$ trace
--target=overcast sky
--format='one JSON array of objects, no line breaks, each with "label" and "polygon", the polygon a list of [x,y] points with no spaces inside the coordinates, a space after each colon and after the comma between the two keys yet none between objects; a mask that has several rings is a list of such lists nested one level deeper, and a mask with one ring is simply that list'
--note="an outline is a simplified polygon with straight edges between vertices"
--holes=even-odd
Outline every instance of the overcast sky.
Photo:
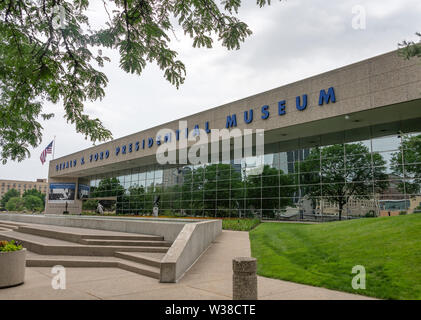
[{"label": "overcast sky", "polygon": [[[193,49],[191,40],[178,29],[172,45],[187,68],[187,77],[183,86],[178,90],[164,79],[161,70],[154,65],[149,65],[141,76],[127,74],[119,69],[118,54],[111,52],[104,52],[113,60],[102,69],[109,79],[105,100],[85,104],[88,115],[100,118],[106,127],[112,131],[114,139],[130,134],[242,98],[397,49],[397,44],[403,40],[418,40],[414,33],[421,30],[421,0],[345,0],[337,1],[315,0],[290,0],[280,2],[273,0],[271,6],[260,9],[253,0],[244,0],[238,17],[248,24],[253,33],[238,51],[228,51],[217,44],[211,49]],[[31,180],[48,177],[48,163],[42,165],[39,158],[41,152],[56,135],[55,157],[61,157],[93,145],[80,134],[76,134],[74,126],[63,120],[64,111],[61,104],[46,106],[46,112],[55,112],[55,117],[43,123],[44,130],[43,141],[39,147],[31,150],[31,158],[18,163],[10,161],[5,165],[0,166],[0,179]],[[365,30],[356,30],[352,27],[353,9],[358,4],[365,8],[367,17]],[[95,1],[90,11],[94,24],[100,24],[106,16],[100,1]]]}]

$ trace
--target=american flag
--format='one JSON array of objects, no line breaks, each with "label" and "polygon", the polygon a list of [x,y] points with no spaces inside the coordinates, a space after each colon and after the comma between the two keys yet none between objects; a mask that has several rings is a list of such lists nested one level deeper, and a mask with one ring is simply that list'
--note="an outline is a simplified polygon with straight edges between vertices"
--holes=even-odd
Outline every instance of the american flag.
[{"label": "american flag", "polygon": [[41,154],[40,159],[43,165],[46,161],[47,154],[51,154],[52,152],[53,145],[54,139],[43,151]]}]

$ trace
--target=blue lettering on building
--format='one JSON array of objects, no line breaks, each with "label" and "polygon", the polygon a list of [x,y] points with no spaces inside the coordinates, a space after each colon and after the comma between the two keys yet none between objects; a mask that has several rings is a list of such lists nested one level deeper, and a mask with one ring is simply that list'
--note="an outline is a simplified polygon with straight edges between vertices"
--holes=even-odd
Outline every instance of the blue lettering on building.
[{"label": "blue lettering on building", "polygon": [[301,105],[301,97],[299,96],[296,97],[296,108],[300,111],[302,111],[306,109],[307,105],[307,94],[304,94],[303,96],[303,100]]},{"label": "blue lettering on building", "polygon": [[237,123],[236,114],[232,114],[234,115],[228,115],[226,121],[226,128],[229,128],[234,126],[235,128],[237,125]]},{"label": "blue lettering on building", "polygon": [[268,110],[269,108],[269,106],[267,105],[263,106],[262,106],[261,110],[262,114],[261,118],[264,120],[268,119],[270,114]]},{"label": "blue lettering on building", "polygon": [[253,120],[253,110],[251,109],[248,111],[244,111],[244,120],[246,124],[250,124]]},{"label": "blue lettering on building", "polygon": [[167,133],[164,137],[164,142],[166,143],[167,142],[171,142],[171,133]]},{"label": "blue lettering on building", "polygon": [[[318,103],[321,106],[325,104],[334,103],[336,102],[336,96],[334,87],[320,90],[320,93]],[[140,140],[126,145],[115,147],[115,157],[120,154],[133,153],[133,143],[135,151],[139,151],[140,147]],[[300,111],[304,111],[309,106],[307,93],[300,96],[296,96],[296,108]],[[93,154],[89,154],[89,161],[108,159],[110,155],[110,150],[106,150]],[[56,164],[56,171],[65,170],[63,169],[76,167],[77,163],[77,159],[71,160]],[[237,121],[236,114],[226,116],[226,128],[237,127]],[[252,123],[254,118],[253,109],[244,110],[244,123],[248,124]],[[287,103],[285,99],[278,102],[278,115],[282,116],[286,114]],[[261,107],[261,119],[264,120],[270,118],[269,105],[265,105]],[[161,142],[161,136],[157,136],[156,143],[158,146],[162,143],[171,142],[171,133],[166,133]],[[154,138],[150,137],[142,140],[142,149],[145,149],[146,143],[149,149],[154,145]],[[193,136],[201,135],[200,134],[199,124],[195,124],[193,131]],[[209,121],[206,121],[204,127],[205,131],[208,135],[211,131]],[[180,130],[175,131],[176,140],[180,141]],[[85,165],[85,159],[83,155],[80,159],[80,165]],[[185,128],[185,137],[188,138],[189,129]]]},{"label": "blue lettering on building", "polygon": [[285,115],[286,113],[286,100],[283,100],[278,102],[278,115]]},{"label": "blue lettering on building", "polygon": [[196,124],[193,130],[193,136],[199,136],[200,134],[199,126],[200,125]]},{"label": "blue lettering on building", "polygon": [[329,87],[327,94],[323,88],[320,92],[319,100],[319,104],[320,106],[324,104],[324,103],[329,104],[330,100],[333,103],[337,102],[336,101],[335,92],[333,87]]}]

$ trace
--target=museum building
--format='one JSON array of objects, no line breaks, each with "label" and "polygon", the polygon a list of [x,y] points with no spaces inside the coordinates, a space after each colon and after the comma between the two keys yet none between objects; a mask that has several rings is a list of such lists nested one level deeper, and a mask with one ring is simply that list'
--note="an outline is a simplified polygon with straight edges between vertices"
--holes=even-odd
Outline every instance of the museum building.
[{"label": "museum building", "polygon": [[[220,217],[248,217],[257,216],[273,219],[300,216],[329,216],[354,217],[417,212],[421,207],[421,66],[418,59],[405,60],[395,51],[385,54],[258,94],[102,144],[50,161],[46,213],[59,214],[66,210],[77,215],[84,210],[94,210],[88,206],[100,201],[110,210],[120,214],[137,215],[150,215],[154,206],[159,207],[159,214]],[[264,153],[237,157],[232,149],[232,161],[211,161],[211,151],[207,163],[192,164],[180,162],[169,164],[158,164],[156,154],[159,147],[174,140],[187,151],[195,142],[189,138],[200,129],[210,136],[213,129],[250,129],[254,132],[253,143],[257,142],[256,131],[264,129]],[[162,128],[171,129],[174,135],[158,135]],[[187,122],[186,128],[180,129],[180,120]],[[180,146],[178,150],[178,160],[182,151]]]}]

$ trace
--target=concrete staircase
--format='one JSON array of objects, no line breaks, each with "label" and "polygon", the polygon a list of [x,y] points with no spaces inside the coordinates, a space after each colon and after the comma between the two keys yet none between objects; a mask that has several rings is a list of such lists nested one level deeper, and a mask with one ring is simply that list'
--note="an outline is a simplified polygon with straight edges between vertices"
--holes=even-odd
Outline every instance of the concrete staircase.
[{"label": "concrete staircase", "polygon": [[171,245],[170,241],[165,241],[162,236],[146,235],[92,229],[76,228],[0,221],[0,240],[16,240],[21,242],[28,251],[26,263],[28,267],[51,267],[57,265],[61,265],[65,267],[116,267],[143,275],[158,279],[160,278],[160,272],[161,260]]}]

